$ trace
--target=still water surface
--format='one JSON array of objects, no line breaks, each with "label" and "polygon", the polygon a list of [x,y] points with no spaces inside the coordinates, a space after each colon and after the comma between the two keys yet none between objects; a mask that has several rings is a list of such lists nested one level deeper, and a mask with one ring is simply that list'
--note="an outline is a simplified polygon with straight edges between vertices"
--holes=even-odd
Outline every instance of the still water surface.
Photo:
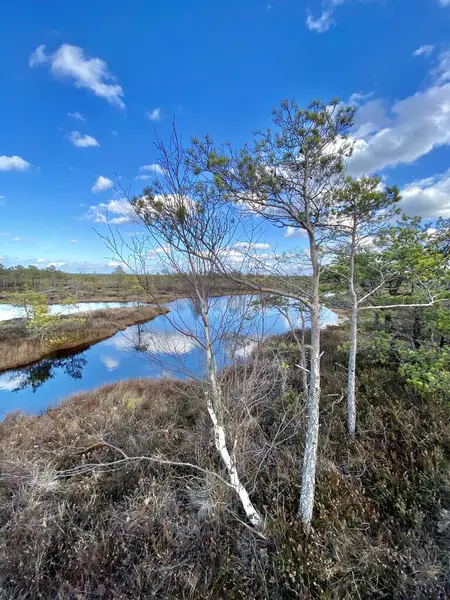
[{"label": "still water surface", "polygon": [[[202,330],[195,307],[189,300],[178,300],[168,305],[171,310],[169,317],[161,316],[143,325],[131,326],[108,339],[98,343],[81,352],[60,354],[56,357],[43,359],[34,365],[0,374],[0,419],[9,411],[19,410],[32,414],[37,414],[56,404],[64,398],[77,392],[91,390],[108,383],[130,378],[174,376],[184,378],[201,375],[203,367],[202,360],[203,354],[195,338],[201,338]],[[225,329],[228,338],[216,336],[214,342],[220,366],[237,357],[244,357],[251,351],[255,338],[286,332],[289,328],[289,321],[275,309],[256,309],[251,297],[231,296],[214,299],[211,309],[211,317],[213,334]],[[325,308],[322,312],[322,325],[337,324],[338,316]],[[290,320],[299,325],[298,314],[293,308],[290,312]],[[114,303],[92,303],[91,309],[114,305]],[[79,310],[87,310],[85,303]],[[188,330],[193,336],[183,335]]]},{"label": "still water surface", "polygon": [[[132,302],[88,302],[71,305],[61,305],[59,304],[51,305],[49,310],[50,314],[72,314],[87,311],[106,308],[129,307],[134,306],[138,303]],[[23,308],[7,304],[0,304],[0,322],[16,318],[20,318],[25,316],[25,311]]]}]

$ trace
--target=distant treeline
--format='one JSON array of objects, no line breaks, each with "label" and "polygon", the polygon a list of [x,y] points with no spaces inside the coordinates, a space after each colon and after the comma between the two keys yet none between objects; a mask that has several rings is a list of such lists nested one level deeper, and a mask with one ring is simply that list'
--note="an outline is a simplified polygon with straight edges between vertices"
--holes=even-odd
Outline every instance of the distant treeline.
[{"label": "distant treeline", "polygon": [[53,290],[61,291],[65,288],[70,288],[74,290],[86,290],[90,289],[94,290],[103,289],[111,287],[117,287],[120,280],[120,287],[132,287],[135,280],[132,275],[127,275],[123,270],[117,273],[109,274],[73,274],[62,271],[53,266],[45,268],[41,268],[31,265],[27,267],[20,265],[13,267],[6,267],[0,264],[0,290],[3,292],[19,292],[27,290],[38,292],[49,292]]},{"label": "distant treeline", "polygon": [[[148,274],[137,277],[133,274],[127,273],[120,267],[116,268],[114,272],[109,274],[94,274],[68,273],[51,266],[47,268],[40,268],[31,265],[26,267],[20,265],[7,268],[0,264],[0,300],[6,301],[9,293],[29,291],[44,293],[48,296],[50,301],[62,300],[69,295],[80,300],[123,300],[135,298],[147,298],[149,289],[161,296],[179,296],[183,291],[183,281],[181,275],[165,274]],[[231,292],[231,285],[229,280],[217,275],[214,279],[214,291],[218,294]],[[232,289],[236,290],[238,284]]]}]

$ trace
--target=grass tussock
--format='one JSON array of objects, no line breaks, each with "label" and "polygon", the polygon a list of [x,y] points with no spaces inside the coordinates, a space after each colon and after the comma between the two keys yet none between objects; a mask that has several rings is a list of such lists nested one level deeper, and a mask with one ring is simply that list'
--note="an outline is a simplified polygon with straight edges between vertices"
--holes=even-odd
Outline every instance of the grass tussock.
[{"label": "grass tussock", "polygon": [[[225,476],[217,459],[199,384],[171,381],[129,380],[73,397],[40,417],[10,415],[0,426],[0,596],[1,600],[50,599],[265,599],[445,599],[448,595],[450,514],[449,500],[449,408],[431,398],[418,398],[391,370],[361,361],[358,375],[359,427],[357,439],[348,443],[345,432],[345,408],[342,392],[345,385],[344,355],[337,349],[345,334],[337,328],[324,332],[323,381],[320,448],[314,528],[308,538],[304,533],[297,515],[306,414],[297,369],[289,370],[289,380],[279,387],[257,387],[262,400],[250,403],[244,446],[238,457],[242,479],[251,489],[253,501],[265,516],[267,541],[257,537],[246,525],[236,497],[217,477],[180,466],[163,465],[141,460],[103,468],[79,468],[119,460],[124,452],[129,456],[156,456],[193,464]],[[299,360],[286,337],[272,339],[265,349],[263,380],[270,381],[271,354],[285,352],[285,362],[293,365]],[[225,380],[230,414],[246,392],[246,366],[241,366]],[[284,437],[278,445],[266,445],[281,430]]]},{"label": "grass tussock", "polygon": [[24,319],[16,319],[0,324],[0,371],[16,368],[30,364],[59,351],[86,347],[109,337],[131,325],[149,321],[162,313],[162,309],[152,306],[140,306],[109,309],[102,309],[79,313],[75,315],[63,315],[51,329],[46,329],[45,337],[27,327]]}]

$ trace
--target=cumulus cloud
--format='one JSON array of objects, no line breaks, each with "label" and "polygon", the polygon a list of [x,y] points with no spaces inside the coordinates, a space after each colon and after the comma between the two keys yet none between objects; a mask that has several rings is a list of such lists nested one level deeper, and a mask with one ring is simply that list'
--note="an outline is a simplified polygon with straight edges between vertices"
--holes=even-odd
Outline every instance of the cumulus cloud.
[{"label": "cumulus cloud", "polygon": [[271,247],[270,244],[266,243],[262,243],[240,242],[240,241],[235,243],[235,247],[244,249],[245,250],[253,250],[251,249],[258,250],[268,249]]},{"label": "cumulus cloud", "polygon": [[358,128],[355,134],[355,143],[353,155],[348,161],[349,172],[356,176],[366,173],[372,173],[388,167],[394,167],[400,164],[409,164],[438,147],[450,144],[450,82],[450,52],[444,52],[440,55],[437,67],[433,70],[434,82],[431,86],[393,104],[389,109],[379,100],[374,100],[364,105],[356,123]]},{"label": "cumulus cloud", "polygon": [[139,171],[144,172],[151,172],[157,175],[164,175],[165,173],[164,171],[159,164],[155,163],[147,165],[142,165],[139,169]]},{"label": "cumulus cloud", "polygon": [[109,356],[102,355],[100,358],[101,362],[104,364],[108,371],[112,371],[118,368],[120,364],[119,360]]},{"label": "cumulus cloud", "polygon": [[450,217],[450,169],[444,173],[420,180],[414,181],[403,187],[401,191],[402,199],[402,207],[405,212],[412,216],[417,215],[430,218],[435,218],[441,216],[446,218]]},{"label": "cumulus cloud", "polygon": [[189,353],[198,347],[198,343],[189,336],[178,333],[159,331],[146,331],[139,333],[132,329],[124,332],[121,336],[111,338],[106,343],[117,347],[121,349],[132,349],[138,346],[143,349],[152,354],[184,355]]},{"label": "cumulus cloud", "polygon": [[12,240],[12,242],[17,243],[19,243],[23,240],[19,237],[14,237]]},{"label": "cumulus cloud", "polygon": [[53,261],[47,263],[46,268],[51,267],[59,268],[67,264],[66,261]]},{"label": "cumulus cloud", "polygon": [[97,96],[105,99],[111,104],[121,108],[125,107],[123,100],[124,92],[122,87],[116,83],[116,79],[109,71],[106,62],[99,58],[88,58],[82,48],[68,44],[63,44],[53,53],[49,54],[45,53],[46,45],[41,45],[31,54],[29,62],[31,67],[43,65],[48,65],[53,75],[59,78],[67,78],[73,81],[75,87],[88,89]]},{"label": "cumulus cloud", "polygon": [[74,239],[72,240],[70,240],[70,244],[74,244],[73,245],[78,243],[78,240]]},{"label": "cumulus cloud", "polygon": [[425,57],[429,57],[433,51],[435,46],[433,45],[423,45],[414,51],[413,56],[419,56],[424,55]]},{"label": "cumulus cloud", "polygon": [[80,148],[93,147],[97,147],[101,144],[92,136],[88,135],[83,135],[77,131],[73,131],[67,136],[70,142],[75,146]]},{"label": "cumulus cloud", "polygon": [[373,92],[366,93],[362,92],[357,92],[350,95],[348,102],[350,104],[360,104],[364,101],[368,100],[369,98],[373,96]]},{"label": "cumulus cloud", "polygon": [[25,379],[25,375],[16,375],[4,374],[0,376],[0,391],[14,391],[19,389],[23,384]]},{"label": "cumulus cloud", "polygon": [[22,158],[16,155],[10,156],[6,156],[2,155],[4,156],[0,156],[0,171],[23,171],[27,170],[30,166],[30,164]]},{"label": "cumulus cloud", "polygon": [[300,237],[306,235],[304,230],[301,229],[296,227],[290,226],[288,226],[285,231],[284,237]]},{"label": "cumulus cloud", "polygon": [[159,121],[161,118],[161,108],[157,107],[146,113],[147,118],[152,121]]},{"label": "cumulus cloud", "polygon": [[109,223],[113,225],[119,225],[131,222],[135,214],[133,209],[129,202],[124,199],[113,199],[108,202],[90,206],[84,217],[95,223]]},{"label": "cumulus cloud", "polygon": [[383,127],[389,125],[390,121],[387,115],[388,109],[384,100],[380,99],[372,99],[360,105],[354,119],[354,126],[356,130],[355,137],[357,138],[364,137],[379,130]]},{"label": "cumulus cloud", "polygon": [[72,118],[78,120],[82,122],[86,122],[87,119],[77,111],[73,113],[69,112],[68,111],[67,115]]},{"label": "cumulus cloud", "polygon": [[91,190],[94,194],[111,188],[113,187],[113,183],[110,179],[103,176],[99,176],[94,184],[91,188]]}]

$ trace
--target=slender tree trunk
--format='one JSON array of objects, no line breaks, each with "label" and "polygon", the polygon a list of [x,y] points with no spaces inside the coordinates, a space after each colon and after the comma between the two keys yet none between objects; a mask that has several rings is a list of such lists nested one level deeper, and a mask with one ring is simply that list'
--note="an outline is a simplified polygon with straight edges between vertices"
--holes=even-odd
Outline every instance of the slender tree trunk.
[{"label": "slender tree trunk", "polygon": [[357,333],[358,311],[356,296],[356,293],[352,300],[352,304],[350,322],[350,342],[348,362],[347,402],[347,424],[348,434],[352,437],[354,437],[356,429],[356,367],[357,345]]},{"label": "slender tree trunk", "polygon": [[355,259],[356,237],[356,224],[355,222],[352,237],[352,241],[350,253],[349,293],[351,301],[350,332],[350,342],[348,362],[347,399],[347,427],[349,436],[354,437],[356,429],[356,367],[357,345],[358,309],[358,300],[355,288]]},{"label": "slender tree trunk", "polygon": [[305,334],[305,320],[303,308],[301,310],[301,321],[302,325],[301,340],[301,347],[300,351],[301,357],[302,377],[303,389],[306,394],[308,393],[309,382],[308,381],[307,356],[306,357]]},{"label": "slender tree trunk", "polygon": [[320,309],[319,302],[319,275],[317,249],[313,237],[310,237],[310,243],[311,259],[313,268],[312,283],[311,328],[310,371],[310,376],[308,394],[307,419],[307,428],[302,477],[300,501],[300,516],[305,527],[308,531],[311,525],[314,503],[317,455],[319,428],[320,380],[320,330],[319,313]]},{"label": "slender tree trunk", "polygon": [[225,429],[222,423],[221,415],[222,411],[221,390],[216,377],[216,367],[214,353],[211,340],[208,312],[207,307],[203,306],[203,321],[205,329],[206,353],[209,389],[207,396],[207,407],[213,426],[215,445],[220,455],[228,474],[231,485],[240,499],[244,511],[250,523],[256,528],[261,529],[263,522],[262,517],[254,506],[251,500],[248,492],[240,480],[237,469],[234,452],[230,453],[227,447]]}]

